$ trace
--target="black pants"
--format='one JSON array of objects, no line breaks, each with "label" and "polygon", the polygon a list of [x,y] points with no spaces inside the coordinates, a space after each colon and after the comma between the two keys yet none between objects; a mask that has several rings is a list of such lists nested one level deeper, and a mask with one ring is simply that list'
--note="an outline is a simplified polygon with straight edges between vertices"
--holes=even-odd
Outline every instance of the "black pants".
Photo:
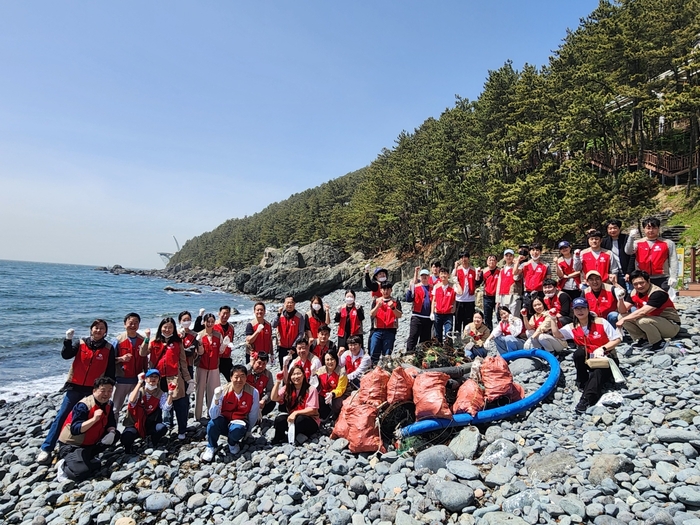
[{"label": "black pants", "polygon": [[220,373],[224,376],[224,381],[230,381],[231,371],[233,366],[232,362],[232,358],[219,357],[219,369]]},{"label": "black pants", "polygon": [[[300,415],[295,418],[295,431],[296,435],[303,434],[309,438],[319,430],[319,426],[313,418],[304,415]],[[282,413],[277,416],[274,421],[275,435],[273,439],[273,443],[280,443],[286,441],[286,433],[288,429],[288,423],[287,419],[290,414]]]},{"label": "black pants", "polygon": [[587,356],[584,348],[580,347],[573,353],[573,358],[576,370],[577,378],[577,382],[583,386],[582,398],[586,399],[590,405],[595,404],[601,396],[605,383],[613,380],[612,374],[609,368],[605,368],[589,369],[585,362]]},{"label": "black pants", "polygon": [[342,407],[342,398],[334,398],[330,404],[330,405],[325,402],[325,397],[319,393],[319,415],[322,420],[326,420],[330,416],[335,420],[338,416]]},{"label": "black pants", "polygon": [[273,401],[268,401],[263,407],[261,410],[261,415],[266,415],[273,411],[274,409],[277,405],[277,403]]},{"label": "black pants", "polygon": [[279,347],[277,349],[278,353],[278,357],[279,361],[278,362],[281,369],[282,367],[284,358],[288,355],[291,348],[286,348],[277,346]]},{"label": "black pants", "polygon": [[581,296],[581,291],[578,289],[574,290],[561,290],[565,293],[573,300],[574,299]]},{"label": "black pants", "polygon": [[419,342],[429,341],[431,338],[432,327],[433,323],[430,318],[420,317],[414,314],[410,318],[410,324],[409,335],[407,341],[407,351],[412,352],[416,347]]},{"label": "black pants", "polygon": [[[132,450],[133,444],[140,435],[135,427],[126,427],[121,434],[121,441],[125,449],[125,452],[130,453]],[[153,446],[157,446],[160,440],[164,437],[168,430],[168,427],[162,423],[156,423],[152,429],[147,429],[146,437],[150,436]]]},{"label": "black pants", "polygon": [[[96,457],[109,447],[99,442],[97,444],[86,446],[80,446],[65,444],[59,442],[58,458],[65,460],[63,467],[63,471],[68,478],[79,482],[91,478],[101,467],[101,461]],[[115,435],[115,444],[119,439],[121,434],[117,431]]]},{"label": "black pants", "polygon": [[484,295],[483,300],[484,310],[483,308],[484,316],[484,322],[489,329],[489,330],[493,330],[493,316],[495,308],[496,301],[496,297],[492,296]]},{"label": "black pants", "polygon": [[475,309],[475,301],[467,302],[463,302],[457,301],[455,311],[455,320],[453,330],[461,335],[465,326],[472,322]]}]

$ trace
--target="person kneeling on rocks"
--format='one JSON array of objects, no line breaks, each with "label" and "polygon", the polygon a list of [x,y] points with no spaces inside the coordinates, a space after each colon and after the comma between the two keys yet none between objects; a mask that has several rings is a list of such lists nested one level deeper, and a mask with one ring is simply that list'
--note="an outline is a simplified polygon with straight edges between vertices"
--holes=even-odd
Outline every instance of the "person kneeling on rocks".
[{"label": "person kneeling on rocks", "polygon": [[232,367],[230,382],[225,387],[219,387],[215,390],[212,404],[209,410],[210,421],[207,426],[207,436],[208,444],[202,456],[202,460],[206,462],[212,461],[221,435],[226,434],[230,453],[234,455],[240,452],[240,442],[258,421],[260,411],[258,391],[254,387],[247,383],[247,367],[237,364]]},{"label": "person kneeling on rocks", "polygon": [[81,481],[90,477],[101,468],[101,463],[96,457],[108,447],[113,445],[119,436],[111,399],[115,383],[114,379],[107,377],[99,377],[94,382],[92,395],[86,397],[76,404],[67,419],[58,438],[59,446],[57,469],[57,481],[64,481],[68,479]]},{"label": "person kneeling on rocks", "polygon": [[130,394],[127,410],[127,416],[124,421],[125,427],[120,438],[126,453],[131,453],[133,444],[138,437],[144,439],[150,435],[154,448],[168,431],[168,427],[163,423],[163,414],[169,412],[172,408],[173,403],[172,396],[175,389],[175,384],[169,384],[169,392],[165,393],[159,389],[160,375],[158,369],[149,369],[146,373],[139,376],[139,381]]},{"label": "person kneeling on rocks", "polygon": [[255,388],[258,392],[261,415],[265,416],[274,410],[276,403],[270,399],[270,396],[274,381],[271,372],[266,368],[269,361],[269,355],[265,352],[252,351],[251,354],[251,366],[248,372],[247,379],[247,383]]},{"label": "person kneeling on rocks", "polygon": [[274,422],[275,434],[271,444],[283,443],[286,433],[288,442],[295,443],[295,436],[302,434],[309,437],[318,432],[320,424],[318,391],[310,385],[301,366],[296,365],[291,368],[288,377],[289,383],[284,386],[280,386],[281,380],[278,375],[271,394],[271,399],[280,403],[280,408],[284,412],[277,416]]},{"label": "person kneeling on rocks", "polygon": [[372,364],[370,355],[362,348],[360,336],[350,336],[347,341],[348,350],[341,354],[339,365],[345,369],[350,386],[355,389],[359,389],[361,377],[370,370]]}]

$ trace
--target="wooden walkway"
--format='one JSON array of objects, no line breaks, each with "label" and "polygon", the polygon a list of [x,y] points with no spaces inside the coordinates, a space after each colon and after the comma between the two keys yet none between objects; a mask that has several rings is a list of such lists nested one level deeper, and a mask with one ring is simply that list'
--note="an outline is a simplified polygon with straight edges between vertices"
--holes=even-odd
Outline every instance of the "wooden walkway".
[{"label": "wooden walkway", "polygon": [[676,185],[680,182],[687,182],[688,171],[692,163],[691,177],[696,179],[700,162],[700,150],[693,155],[676,155],[645,150],[642,155],[641,167],[637,155],[618,154],[609,156],[601,152],[595,152],[587,153],[586,156],[591,164],[603,170],[611,172],[630,167],[646,169],[661,177],[664,183],[666,178],[674,178]]}]

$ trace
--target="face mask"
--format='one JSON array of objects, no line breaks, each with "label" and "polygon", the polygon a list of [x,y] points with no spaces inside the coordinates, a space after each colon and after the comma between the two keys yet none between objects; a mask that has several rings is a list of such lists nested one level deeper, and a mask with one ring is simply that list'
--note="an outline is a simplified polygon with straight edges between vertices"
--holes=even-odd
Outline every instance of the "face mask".
[{"label": "face mask", "polygon": [[187,329],[189,329],[191,325],[191,320],[189,321],[182,321],[181,324],[182,328]]},{"label": "face mask", "polygon": [[146,384],[145,386],[146,390],[151,391],[153,391],[157,389],[158,385],[156,385]]},{"label": "face mask", "polygon": [[321,305],[317,303],[315,303],[312,305],[312,309],[315,311],[319,311],[321,309]]},{"label": "face mask", "polygon": [[345,300],[346,304],[350,305],[354,304],[355,300],[353,297],[346,297]]},{"label": "face mask", "polygon": [[382,276],[383,277],[378,277],[378,282],[382,283],[387,281],[387,278]]},{"label": "face mask", "polygon": [[555,295],[555,293],[545,293],[545,297],[550,298],[554,297]]},{"label": "face mask", "polygon": [[531,258],[534,262],[535,261],[539,260],[540,256],[538,255],[539,256],[534,257],[536,256],[531,256]]}]

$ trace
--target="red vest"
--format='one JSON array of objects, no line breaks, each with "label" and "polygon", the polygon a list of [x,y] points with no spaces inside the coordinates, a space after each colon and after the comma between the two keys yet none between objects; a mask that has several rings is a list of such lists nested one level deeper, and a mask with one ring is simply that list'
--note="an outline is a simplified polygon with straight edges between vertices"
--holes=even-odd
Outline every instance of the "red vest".
[{"label": "red vest", "polygon": [[457,269],[456,274],[458,281],[464,292],[468,292],[472,296],[475,292],[475,288],[476,272],[473,268],[469,267],[466,271],[461,267]]},{"label": "red vest", "polygon": [[289,320],[284,314],[280,315],[278,324],[279,338],[278,345],[282,348],[292,348],[299,335],[300,325],[301,322],[300,317],[296,312]]},{"label": "red vest", "polygon": [[345,365],[346,373],[349,374],[355,371],[359,366],[362,360],[363,355],[359,355],[355,357],[349,352],[345,359]]},{"label": "red vest", "polygon": [[617,299],[613,291],[607,289],[604,284],[598,297],[595,296],[590,287],[587,290],[585,297],[589,305],[589,309],[599,317],[606,318],[608,314],[617,310]]},{"label": "red vest", "polygon": [[543,282],[546,277],[547,269],[547,265],[543,263],[538,262],[534,268],[533,267],[530,261],[529,261],[524,264],[522,274],[525,291],[531,292],[534,291],[542,291]]},{"label": "red vest", "polygon": [[258,377],[252,372],[247,375],[247,384],[251,385],[257,390],[261,397],[263,396],[267,385],[269,380],[269,376],[265,373],[261,373]]},{"label": "red vest", "polygon": [[[146,418],[160,408],[160,399],[163,393],[158,388],[152,393],[142,395],[135,405],[135,406],[128,405],[128,412],[132,419],[134,428],[137,430],[141,438],[146,438]],[[129,426],[127,424],[125,420],[125,426]]]},{"label": "red vest", "polygon": [[330,341],[329,341],[322,347],[317,344],[314,345],[312,351],[313,355],[314,355],[319,358],[319,359],[323,364],[325,354],[329,351],[330,345]]},{"label": "red vest", "polygon": [[312,312],[308,312],[307,316],[309,323],[310,330],[313,338],[317,338],[318,334],[318,328],[326,323],[321,321],[314,316]]},{"label": "red vest", "polygon": [[[642,306],[646,306],[649,295],[654,291],[658,290],[662,290],[660,287],[655,290],[653,285],[649,290],[645,296],[639,296],[636,290],[633,290],[631,294],[630,293],[630,298],[637,308],[641,308]],[[664,304],[660,307],[653,310],[647,315],[650,316],[660,316],[667,308],[671,308],[675,310],[674,302],[668,297]]]},{"label": "red vest", "polygon": [[300,358],[297,358],[293,364],[295,366],[297,365],[301,367],[304,371],[307,381],[310,379],[311,375],[312,360],[309,358],[306,359],[306,361],[302,362]]},{"label": "red vest", "polygon": [[328,393],[336,389],[338,385],[339,375],[336,367],[336,371],[330,374],[328,373],[318,375],[321,388],[320,393],[323,397]]},{"label": "red vest", "polygon": [[543,322],[544,322],[547,317],[546,315],[541,315],[539,318],[535,316],[532,318],[534,322],[533,324],[536,330]]},{"label": "red vest", "polygon": [[481,334],[478,332],[473,330],[469,330],[468,335],[475,341],[481,341],[482,339],[482,334]]},{"label": "red vest", "polygon": [[150,363],[152,367],[158,369],[162,377],[172,377],[179,375],[179,363],[181,348],[181,344],[176,342],[167,343],[153,340],[150,344]]},{"label": "red vest", "polygon": [[[252,344],[254,352],[265,352],[269,354],[272,353],[272,329],[270,323],[264,321],[264,327],[261,333],[260,333]],[[251,324],[254,331],[256,330],[260,323]]]},{"label": "red vest", "polygon": [[571,330],[574,336],[574,342],[579,346],[583,346],[588,354],[594,353],[593,351],[609,342],[607,335],[606,335],[602,319],[594,319],[590,326],[588,335],[586,336],[583,329],[580,325]]},{"label": "red vest", "polygon": [[382,301],[378,309],[375,314],[375,329],[391,329],[396,328],[395,324],[396,318],[393,310],[389,308],[385,302],[381,299],[377,299],[377,301]]},{"label": "red vest", "polygon": [[[289,388],[293,388],[291,396],[291,406],[286,407],[289,413],[299,410],[306,408],[306,404],[309,394],[308,390],[305,398],[297,400],[297,391],[291,384]],[[312,386],[308,388],[313,388]]]},{"label": "red vest", "polygon": [[219,332],[214,332],[211,337],[211,341],[205,331],[200,332],[201,336],[201,343],[204,349],[203,353],[200,357],[198,367],[207,370],[215,370],[219,368],[219,350],[222,343],[222,339]]},{"label": "red vest", "polygon": [[511,287],[514,283],[513,272],[513,267],[503,267],[500,272],[500,285],[498,291],[498,295],[506,295],[510,294]]},{"label": "red vest", "polygon": [[[350,310],[349,314],[350,316],[350,332],[347,336],[357,335],[361,333],[362,326],[357,315],[357,310],[354,305]],[[348,312],[347,306],[340,309],[340,320],[338,328],[338,337],[346,337],[345,329]]]},{"label": "red vest", "polygon": [[[194,343],[196,339],[197,334],[193,332],[185,332],[185,334],[182,338],[183,348],[187,348],[191,347]],[[194,355],[189,355],[191,356],[186,356],[188,366],[193,366]]]},{"label": "red vest", "polygon": [[121,367],[121,371],[117,375],[121,377],[132,378],[137,377],[140,373],[145,371],[147,367],[147,358],[139,355],[139,349],[144,340],[140,335],[136,335],[136,343],[132,345],[131,341],[125,332],[116,338],[118,342],[116,356],[121,357],[127,354],[131,354],[131,358],[129,361],[117,364]]},{"label": "red vest", "polygon": [[[101,418],[84,433],[74,437],[70,432],[70,428],[73,417],[73,412],[71,411],[64,424],[59,439],[62,443],[69,444],[74,444],[80,446],[88,446],[96,444],[102,439],[108,424],[108,416],[112,409],[112,405],[108,402],[103,409],[103,414]],[[89,409],[87,420],[92,419],[96,411],[100,408],[94,400],[94,396],[93,395],[80,401],[86,404]]]},{"label": "red vest", "polygon": [[[563,259],[558,262],[558,266],[560,267],[562,271],[565,275],[569,275],[575,272],[573,265],[573,257],[569,260],[572,262],[568,263]],[[568,280],[567,278],[563,278],[558,281],[558,286],[561,291]],[[580,275],[573,277],[577,285],[581,285],[581,280]]]},{"label": "red vest", "polygon": [[501,328],[502,335],[511,335],[510,328],[510,324],[508,323],[503,322],[499,322],[500,330]]},{"label": "red vest", "polygon": [[553,297],[549,298],[545,296],[543,299],[543,301],[547,309],[550,310],[555,307],[557,314],[561,313],[561,305],[558,293]]},{"label": "red vest", "polygon": [[651,276],[658,276],[664,274],[664,265],[669,257],[669,251],[667,243],[657,239],[650,247],[647,241],[643,240],[637,243],[636,258],[636,263],[638,268],[645,271]]},{"label": "red vest", "polygon": [[233,420],[243,420],[245,421],[252,408],[253,402],[253,396],[249,389],[253,388],[248,385],[248,389],[244,386],[240,399],[236,395],[232,388],[221,398],[221,415],[229,422]]},{"label": "red vest", "polygon": [[104,375],[106,371],[111,349],[111,345],[107,342],[102,348],[92,351],[81,338],[79,350],[73,361],[68,376],[68,382],[78,385],[92,387],[96,379]]},{"label": "red vest", "polygon": [[435,307],[435,312],[438,314],[450,314],[456,299],[456,293],[453,287],[449,286],[444,290],[442,284],[438,284],[434,289]]},{"label": "red vest", "polygon": [[[219,332],[222,336],[222,340],[228,335],[230,342],[233,342],[234,336],[234,330],[233,325],[229,323],[226,331],[221,324],[217,322],[214,326],[212,330]],[[220,354],[220,357],[225,358],[230,358],[231,354],[231,348],[226,347],[222,354]]]},{"label": "red vest", "polygon": [[489,269],[483,271],[484,289],[484,294],[488,296],[495,296],[498,278],[500,271],[497,267],[493,271]]},{"label": "red vest", "polygon": [[609,275],[611,259],[610,253],[601,250],[597,259],[594,255],[592,251],[584,251],[581,253],[582,269],[582,273],[585,277],[589,271],[595,270],[599,272],[603,281],[607,280]]},{"label": "red vest", "polygon": [[[417,284],[414,289],[413,296],[413,312],[419,314],[421,312],[426,295],[426,291],[423,285]],[[429,284],[427,293],[430,294],[432,290],[433,286]]]}]

